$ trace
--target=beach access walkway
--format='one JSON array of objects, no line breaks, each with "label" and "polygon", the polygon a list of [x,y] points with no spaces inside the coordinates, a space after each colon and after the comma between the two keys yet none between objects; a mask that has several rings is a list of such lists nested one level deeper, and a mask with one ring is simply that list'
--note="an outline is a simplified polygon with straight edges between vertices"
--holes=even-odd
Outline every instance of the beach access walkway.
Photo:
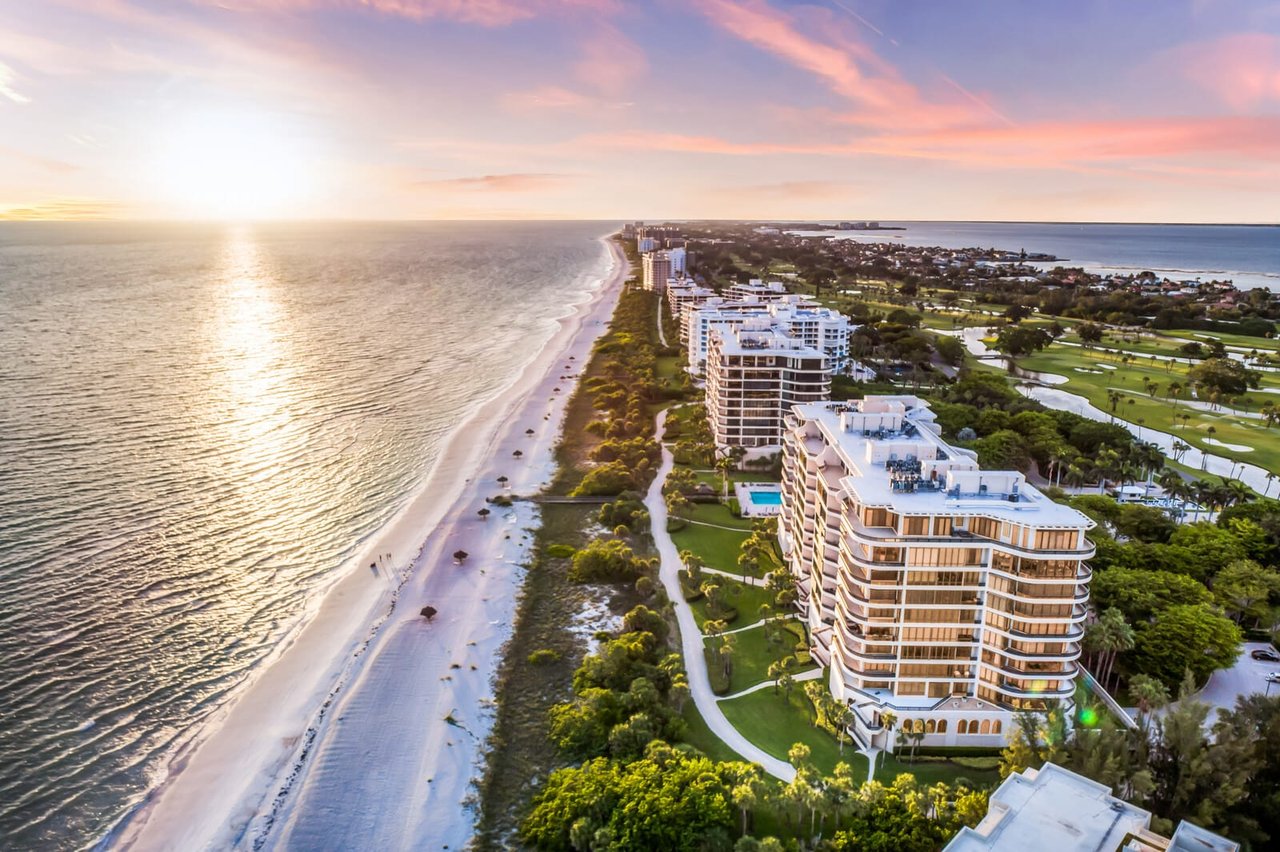
[{"label": "beach access walkway", "polygon": [[692,698],[698,711],[712,732],[745,761],[758,764],[769,774],[785,782],[789,782],[795,777],[795,769],[786,761],[773,757],[746,739],[725,717],[711,688],[704,655],[704,636],[698,626],[691,607],[684,599],[679,580],[679,571],[683,567],[676,547],[667,531],[668,514],[661,488],[674,466],[673,453],[662,441],[667,413],[666,408],[656,416],[656,438],[661,446],[662,461],[644,501],[650,514],[652,535],[660,558],[659,576],[675,609],[680,632],[682,650]]}]

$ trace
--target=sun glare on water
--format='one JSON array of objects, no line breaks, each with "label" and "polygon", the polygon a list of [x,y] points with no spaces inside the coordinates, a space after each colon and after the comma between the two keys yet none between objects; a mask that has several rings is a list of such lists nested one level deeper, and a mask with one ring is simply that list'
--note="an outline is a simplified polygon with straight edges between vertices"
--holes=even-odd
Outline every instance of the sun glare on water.
[{"label": "sun glare on water", "polygon": [[191,115],[172,125],[162,137],[160,148],[153,162],[154,177],[167,202],[184,215],[201,218],[236,219],[257,219],[306,214],[306,202],[314,196],[319,173],[312,145],[302,133],[271,116],[227,111],[210,111]]}]

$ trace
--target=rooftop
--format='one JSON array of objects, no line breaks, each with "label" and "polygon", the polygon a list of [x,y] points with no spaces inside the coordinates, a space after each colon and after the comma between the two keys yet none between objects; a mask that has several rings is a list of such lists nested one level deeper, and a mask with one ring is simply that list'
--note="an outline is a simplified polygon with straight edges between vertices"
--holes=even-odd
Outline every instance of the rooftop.
[{"label": "rooftop", "polygon": [[917,396],[874,396],[844,403],[813,403],[795,406],[792,413],[801,420],[815,423],[824,435],[826,445],[839,455],[839,462],[852,473],[840,480],[841,487],[858,498],[863,505],[888,508],[901,515],[931,516],[979,511],[984,515],[1040,527],[1089,528],[1094,524],[1081,511],[1052,501],[1028,483],[1022,473],[1014,471],[982,471],[971,450],[954,447],[942,440],[932,411]]},{"label": "rooftop", "polygon": [[1032,769],[1009,776],[991,796],[988,814],[975,828],[963,828],[945,848],[946,852],[1021,852],[1028,849],[1045,849],[1060,852],[1184,852],[1195,849],[1205,852],[1235,852],[1239,845],[1184,821],[1171,840],[1149,831],[1150,812],[1114,797],[1106,786],[1049,762],[1038,770]]},{"label": "rooftop", "polygon": [[714,334],[722,340],[721,351],[726,355],[774,354],[802,358],[825,359],[824,353],[812,348],[772,327],[759,329],[744,327],[716,329]]}]

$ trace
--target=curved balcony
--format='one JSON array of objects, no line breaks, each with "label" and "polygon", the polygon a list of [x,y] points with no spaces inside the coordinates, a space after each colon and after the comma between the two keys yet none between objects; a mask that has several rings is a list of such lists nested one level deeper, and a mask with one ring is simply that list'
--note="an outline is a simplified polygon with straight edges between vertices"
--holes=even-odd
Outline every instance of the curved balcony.
[{"label": "curved balcony", "polygon": [[1055,661],[1074,662],[1082,656],[1082,646],[1076,642],[1064,642],[1061,650],[1054,652],[1043,652],[1035,653],[1025,652],[1011,647],[990,649],[1002,656],[1020,660],[1033,661]]},{"label": "curved balcony", "polygon": [[1016,630],[1005,630],[986,622],[982,627],[984,631],[989,631],[1009,639],[1016,641],[1047,642],[1074,642],[1083,638],[1084,630],[1078,627],[1061,634],[1033,634]]},{"label": "curved balcony", "polygon": [[1056,698],[1069,697],[1074,694],[1074,685],[1070,683],[1056,689],[1030,689],[1001,682],[991,682],[983,680],[980,685],[990,688],[1000,693],[1011,697],[1026,698]]},{"label": "curved balcony", "polygon": [[1041,595],[1030,595],[1000,588],[994,585],[989,585],[985,588],[988,594],[995,595],[1020,603],[1055,605],[1078,604],[1084,604],[1089,598],[1089,593],[1086,587],[1078,586],[1074,594],[1064,597],[1053,597]]},{"label": "curved balcony", "polygon": [[856,539],[873,546],[878,546],[887,543],[899,543],[904,545],[937,544],[955,545],[959,547],[990,547],[1017,556],[1025,556],[1029,558],[1042,558],[1049,556],[1068,558],[1089,559],[1096,554],[1096,547],[1090,542],[1088,547],[1081,549],[1045,549],[1029,548],[996,539],[979,536],[968,532],[946,536],[907,536],[887,527],[868,527],[846,515],[842,527]]},{"label": "curved balcony", "polygon": [[1030,584],[1061,584],[1070,583],[1078,585],[1085,584],[1092,578],[1092,570],[1081,562],[1078,570],[1067,576],[1039,576],[1029,573],[1008,571],[994,564],[986,569],[990,575],[1010,580],[1014,582]]}]

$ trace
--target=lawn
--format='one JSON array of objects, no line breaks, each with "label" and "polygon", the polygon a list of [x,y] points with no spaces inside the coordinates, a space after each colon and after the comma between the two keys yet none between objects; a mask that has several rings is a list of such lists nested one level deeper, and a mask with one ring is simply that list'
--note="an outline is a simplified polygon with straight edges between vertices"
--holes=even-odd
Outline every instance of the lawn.
[{"label": "lawn", "polygon": [[722,741],[708,726],[693,701],[687,701],[683,709],[682,716],[688,726],[683,741],[701,751],[715,761],[738,761],[742,758]]},{"label": "lawn", "polygon": [[789,694],[769,688],[738,698],[720,702],[720,707],[729,722],[748,740],[772,756],[786,761],[790,747],[797,743],[808,745],[812,752],[811,759],[821,772],[829,775],[840,760],[852,765],[858,778],[865,778],[868,766],[866,758],[856,752],[855,747],[847,741],[842,756],[833,735],[814,727],[813,707],[803,693],[802,684],[796,684]]},{"label": "lawn", "polygon": [[[731,634],[734,645],[732,672],[726,694],[734,694],[769,679],[768,670],[770,665],[788,655],[793,655],[799,664],[796,674],[813,667],[807,648],[797,653],[796,646],[806,642],[803,629],[797,621],[784,622],[784,633],[779,643],[769,643],[763,625]],[[719,639],[710,638],[705,641],[709,649],[718,647]],[[742,623],[747,623],[745,614],[738,619]]]},{"label": "lawn", "polygon": [[[735,699],[719,702],[726,717],[747,739],[772,756],[786,760],[789,749],[797,742],[810,746],[812,763],[824,774],[830,774],[841,760],[852,765],[859,778],[865,778],[868,762],[847,741],[842,756],[835,737],[814,726],[814,715],[811,704],[798,684],[789,695],[766,689]],[[964,779],[979,787],[996,784],[1000,780],[998,770],[966,767],[949,759],[919,756],[914,764],[886,753],[877,758],[875,779],[887,785],[899,774],[912,774],[925,783],[948,782]]]},{"label": "lawn", "polygon": [[[731,627],[742,627],[760,620],[759,608],[764,604],[769,602],[769,596],[763,588],[746,585],[736,580],[721,576],[704,574],[704,582],[713,582],[720,585],[725,602],[737,610],[738,615],[731,623]],[[704,597],[689,604],[700,628],[709,620],[706,612],[707,602]]]},{"label": "lawn", "polygon": [[[1114,411],[1116,416],[1129,422],[1163,431],[1198,449],[1260,466],[1272,471],[1280,471],[1280,431],[1267,428],[1259,419],[1240,416],[1225,406],[1216,411],[1206,411],[1188,406],[1185,396],[1174,401],[1166,396],[1170,382],[1186,383],[1186,365],[1137,361],[1118,365],[1115,354],[1102,350],[1053,345],[1044,351],[1019,360],[1019,367],[1066,377],[1068,382],[1058,387],[1087,398],[1094,406],[1104,411],[1112,411],[1107,392],[1115,389],[1124,395]],[[1279,402],[1276,394],[1252,392],[1237,402],[1240,410],[1257,412],[1265,401]],[[1239,451],[1207,443],[1208,438],[1227,443],[1252,447],[1253,451]],[[1262,387],[1280,388],[1280,381],[1272,374],[1263,374]]]},{"label": "lawn", "polygon": [[748,538],[749,534],[745,529],[741,531],[706,525],[702,523],[689,523],[685,528],[670,534],[678,550],[689,550],[704,561],[707,566],[737,574],[737,558],[742,542]]}]

